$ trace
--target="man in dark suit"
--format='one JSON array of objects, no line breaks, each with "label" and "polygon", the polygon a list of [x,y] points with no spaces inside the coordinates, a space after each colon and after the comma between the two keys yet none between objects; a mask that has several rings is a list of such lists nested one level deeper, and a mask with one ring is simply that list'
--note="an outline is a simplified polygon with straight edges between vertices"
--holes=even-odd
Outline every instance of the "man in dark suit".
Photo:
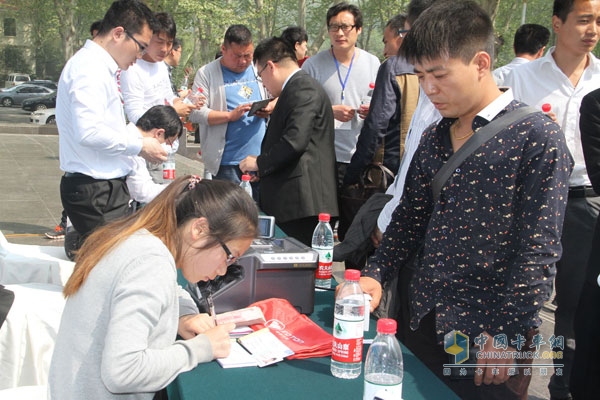
[{"label": "man in dark suit", "polygon": [[292,48],[279,38],[271,38],[261,42],[254,51],[254,61],[259,77],[272,96],[279,98],[270,118],[259,156],[247,156],[240,164],[240,169],[245,172],[257,172],[255,179],[260,179],[260,207],[262,211],[275,217],[278,224],[285,233],[310,246],[313,231],[318,222],[318,213],[325,212],[337,217],[338,211],[336,188],[334,137],[334,120],[331,104],[327,95],[319,83],[298,67]]},{"label": "man in dark suit", "polygon": [[[589,256],[586,275],[574,321],[576,344],[574,361],[570,381],[570,390],[574,400],[592,398],[597,394],[597,379],[600,374],[600,344],[598,340],[598,334],[600,330],[600,283],[600,217],[596,223],[591,252]],[[582,144],[587,171],[593,188],[596,193],[600,193],[600,88],[589,93],[582,99],[580,111],[580,127]]]}]

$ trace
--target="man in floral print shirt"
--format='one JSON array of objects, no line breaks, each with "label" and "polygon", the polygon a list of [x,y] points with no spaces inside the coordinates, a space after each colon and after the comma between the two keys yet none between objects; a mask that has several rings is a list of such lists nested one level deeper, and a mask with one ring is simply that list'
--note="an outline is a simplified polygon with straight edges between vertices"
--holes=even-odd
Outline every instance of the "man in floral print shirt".
[{"label": "man in floral print shirt", "polygon": [[[521,337],[531,340],[535,329],[540,325],[539,310],[550,295],[555,263],[561,255],[560,238],[572,162],[560,127],[541,113],[531,114],[520,121],[504,128],[467,158],[443,186],[439,199],[434,201],[431,185],[433,177],[446,161],[482,127],[490,121],[525,105],[514,100],[510,90],[503,92],[498,89],[491,73],[493,54],[493,27],[488,15],[472,0],[436,3],[421,15],[408,34],[400,51],[413,64],[425,93],[444,118],[425,132],[410,166],[403,195],[379,248],[364,270],[360,286],[373,297],[372,309],[378,306],[381,296],[381,284],[396,269],[406,268],[412,258],[416,255],[408,293],[410,315],[401,314],[400,323],[410,327],[403,338],[406,345],[462,398],[515,399],[526,397],[530,377],[522,372],[512,377],[508,367],[514,367],[515,358],[478,358],[474,378],[454,381],[443,375],[443,365],[449,362],[442,343],[444,335],[454,330],[459,331],[473,339],[480,336],[481,351],[499,356],[502,351],[492,346],[494,335],[506,334],[509,346],[505,351],[516,352],[514,340]],[[516,361],[526,364],[532,359]]]}]

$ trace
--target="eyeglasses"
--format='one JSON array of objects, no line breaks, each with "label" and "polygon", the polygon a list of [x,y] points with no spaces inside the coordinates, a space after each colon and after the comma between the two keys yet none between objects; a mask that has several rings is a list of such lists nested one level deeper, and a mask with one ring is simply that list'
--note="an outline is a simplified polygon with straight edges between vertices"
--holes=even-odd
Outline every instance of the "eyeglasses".
[{"label": "eyeglasses", "polygon": [[138,52],[142,55],[146,54],[146,46],[142,45],[134,36],[127,31],[125,31],[126,35],[135,42],[138,47]]},{"label": "eyeglasses", "polygon": [[257,80],[258,80],[262,82],[262,78],[261,75],[264,71],[267,68],[268,64],[265,64],[263,68],[258,72],[257,73]]},{"label": "eyeglasses", "polygon": [[397,33],[400,38],[404,38],[409,31],[410,30],[404,29],[399,29],[397,32]]},{"label": "eyeglasses", "polygon": [[340,25],[336,24],[332,24],[328,26],[328,32],[335,33],[336,33],[341,29],[344,33],[348,33],[357,26],[355,25],[348,25],[344,24]]},{"label": "eyeglasses", "polygon": [[229,266],[233,264],[237,258],[237,257],[233,255],[229,249],[225,244],[224,242],[220,241],[219,242],[220,244],[227,256],[226,261],[226,265]]}]

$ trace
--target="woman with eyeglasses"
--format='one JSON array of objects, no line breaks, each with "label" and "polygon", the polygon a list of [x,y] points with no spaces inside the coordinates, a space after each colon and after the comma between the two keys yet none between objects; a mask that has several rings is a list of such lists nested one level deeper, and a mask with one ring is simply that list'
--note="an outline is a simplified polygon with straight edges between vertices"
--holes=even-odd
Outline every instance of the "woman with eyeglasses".
[{"label": "woman with eyeglasses", "polygon": [[[246,251],[257,234],[258,212],[253,200],[238,186],[228,181],[202,180],[196,176],[186,176],[177,179],[138,213],[99,228],[87,238],[76,257],[76,267],[63,292],[67,299],[58,333],[49,376],[49,394],[52,399],[109,399],[125,393],[136,399],[152,399],[156,392],[166,387],[178,374],[192,369],[199,363],[227,356],[230,350],[229,333],[235,324],[215,326],[214,320],[206,314],[200,314],[189,295],[177,285],[177,268],[189,282],[207,281],[226,273],[227,266]],[[175,340],[178,333],[182,340]]]}]

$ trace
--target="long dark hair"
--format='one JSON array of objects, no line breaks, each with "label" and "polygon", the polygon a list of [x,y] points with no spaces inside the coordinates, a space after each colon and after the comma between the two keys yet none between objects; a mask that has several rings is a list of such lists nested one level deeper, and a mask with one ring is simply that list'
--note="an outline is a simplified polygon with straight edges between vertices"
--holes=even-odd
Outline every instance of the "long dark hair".
[{"label": "long dark hair", "polygon": [[258,211],[252,199],[238,186],[231,182],[214,180],[201,180],[197,177],[188,175],[177,179],[152,201],[137,213],[123,219],[117,220],[97,229],[87,238],[76,256],[76,265],[73,273],[64,287],[63,293],[66,297],[77,292],[91,271],[108,252],[125,239],[141,229],[145,229],[162,241],[172,254],[177,264],[181,261],[181,239],[177,229],[190,219],[203,217],[208,220],[210,237],[204,248],[209,248],[225,241],[246,238],[253,238],[257,237]]}]

